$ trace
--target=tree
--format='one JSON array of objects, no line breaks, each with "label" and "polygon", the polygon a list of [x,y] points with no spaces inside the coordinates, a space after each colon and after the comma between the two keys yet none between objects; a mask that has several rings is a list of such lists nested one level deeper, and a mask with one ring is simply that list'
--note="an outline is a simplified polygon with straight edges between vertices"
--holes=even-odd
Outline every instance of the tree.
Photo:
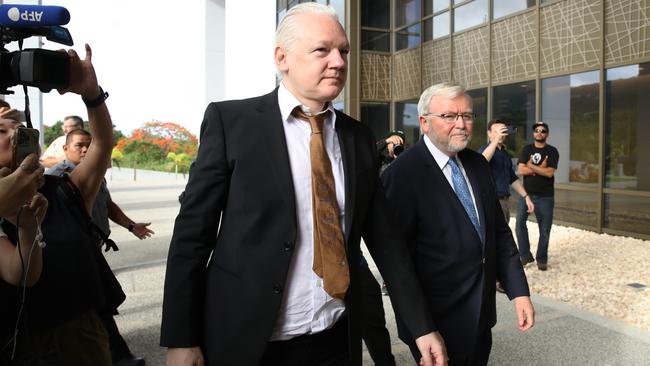
[{"label": "tree", "polygon": [[191,163],[192,159],[191,157],[184,153],[177,154],[173,152],[169,152],[166,158],[173,162],[175,166],[175,173],[179,173],[179,166],[182,173],[184,174],[189,171],[189,167]]},{"label": "tree", "polygon": [[111,155],[112,164],[120,168],[120,164],[124,159],[125,158],[123,153],[121,151],[114,147]]},{"label": "tree", "polygon": [[[167,159],[171,160],[177,170],[186,171],[189,167],[189,162],[193,160],[197,154],[198,146],[198,141],[196,137],[186,129],[177,124],[169,122],[147,122],[140,128],[133,131],[130,137],[120,139],[116,145],[116,149],[125,155],[125,160],[132,162],[135,165],[146,165],[151,168],[170,170],[171,166],[165,167]],[[170,158],[170,153],[173,153]]]},{"label": "tree", "polygon": [[50,126],[44,126],[43,134],[44,140],[45,145],[47,146],[51,144],[56,138],[63,135],[62,126],[62,121],[57,121],[54,125]]}]

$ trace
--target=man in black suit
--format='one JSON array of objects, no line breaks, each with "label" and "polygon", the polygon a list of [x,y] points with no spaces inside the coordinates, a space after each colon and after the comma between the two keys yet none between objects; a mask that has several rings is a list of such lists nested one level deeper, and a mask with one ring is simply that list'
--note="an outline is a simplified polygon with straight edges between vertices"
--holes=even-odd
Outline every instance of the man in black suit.
[{"label": "man in black suit", "polygon": [[333,109],[332,102],[345,85],[349,44],[333,8],[307,2],[291,9],[278,27],[276,34],[275,63],[283,78],[279,87],[270,94],[250,99],[209,104],[202,125],[199,153],[190,175],[170,246],[164,294],[161,345],[168,348],[166,365],[361,365],[361,314],[359,294],[360,239],[362,235],[384,277],[397,287],[391,293],[396,308],[417,343],[425,364],[446,365],[444,343],[434,328],[407,249],[397,230],[392,230],[387,214],[385,197],[378,179],[375,141],[368,127]]},{"label": "man in black suit", "polygon": [[[421,285],[430,306],[431,315],[446,344],[450,365],[487,365],[491,346],[491,328],[496,324],[495,283],[498,278],[514,303],[520,330],[525,331],[534,325],[534,311],[530,300],[527,282],[510,229],[505,222],[496,194],[489,164],[482,155],[466,148],[471,136],[474,117],[471,99],[459,85],[437,84],[424,91],[418,105],[420,127],[424,135],[417,144],[405,152],[388,167],[382,176],[383,185],[387,196],[394,209],[395,219],[400,225],[407,240]],[[417,361],[419,354],[413,343],[412,336],[402,321],[401,314],[397,314],[399,337],[408,344]],[[396,286],[388,280],[391,294]]]}]

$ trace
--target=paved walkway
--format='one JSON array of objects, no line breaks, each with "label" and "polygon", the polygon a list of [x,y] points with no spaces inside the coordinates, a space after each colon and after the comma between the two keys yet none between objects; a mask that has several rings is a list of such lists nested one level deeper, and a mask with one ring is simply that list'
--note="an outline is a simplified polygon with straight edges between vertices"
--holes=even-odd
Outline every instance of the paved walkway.
[{"label": "paved walkway", "polygon": [[[493,330],[494,343],[489,365],[650,365],[650,332],[545,297],[532,295],[537,314],[536,326],[524,335],[517,330],[513,307],[504,295],[497,294],[498,323]],[[178,209],[173,203],[182,188],[183,178],[151,176],[139,173],[140,180],[133,184],[128,177],[109,182],[115,201],[124,207],[127,214],[135,219],[153,218],[158,243],[135,241],[127,231],[115,228],[112,236],[123,249],[109,258],[128,297],[120,309],[121,315],[116,318],[125,337],[135,353],[147,357],[147,365],[164,365],[164,350],[158,346],[165,267],[164,258],[175,215]],[[397,339],[393,312],[388,297],[384,297],[387,320],[393,343],[393,350],[399,365],[415,365],[406,346]],[[372,365],[370,358],[364,353],[364,365]],[[147,261],[145,251],[150,254],[151,260]],[[139,259],[135,262],[129,260],[135,257]]]}]

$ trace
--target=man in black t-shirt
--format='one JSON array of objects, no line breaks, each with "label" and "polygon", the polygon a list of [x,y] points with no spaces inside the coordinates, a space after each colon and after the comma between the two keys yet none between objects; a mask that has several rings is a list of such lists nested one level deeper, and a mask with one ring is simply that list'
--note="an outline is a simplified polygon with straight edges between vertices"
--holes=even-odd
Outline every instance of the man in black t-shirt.
[{"label": "man in black t-shirt", "polygon": [[517,210],[516,227],[516,233],[522,265],[525,265],[537,260],[538,269],[543,271],[547,270],[547,254],[551,228],[553,219],[554,199],[554,175],[559,159],[559,154],[556,148],[546,143],[549,131],[548,125],[543,122],[538,122],[533,125],[534,143],[524,146],[520,155],[518,165],[518,173],[524,177],[524,187],[534,204],[534,210],[539,229],[539,238],[536,256],[534,260],[531,253],[526,223],[528,216],[527,208],[524,198],[519,199]]}]

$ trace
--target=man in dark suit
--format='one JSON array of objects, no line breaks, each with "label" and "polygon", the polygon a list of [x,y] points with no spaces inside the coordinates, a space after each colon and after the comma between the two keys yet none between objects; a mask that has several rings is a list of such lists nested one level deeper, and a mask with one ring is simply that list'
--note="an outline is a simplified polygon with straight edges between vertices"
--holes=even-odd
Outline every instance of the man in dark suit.
[{"label": "man in dark suit", "polygon": [[283,78],[279,87],[270,94],[250,99],[209,104],[201,129],[201,143],[176,222],[168,258],[160,345],[168,347],[166,365],[361,365],[361,339],[359,286],[360,240],[362,235],[384,278],[400,287],[391,293],[396,308],[417,343],[425,364],[446,365],[444,343],[434,328],[406,246],[397,230],[392,230],[385,208],[386,201],[378,179],[374,138],[368,127],[333,109],[332,102],[345,84],[349,43],[333,9],[316,3],[304,3],[291,9],[278,27],[276,34],[275,63]]},{"label": "man in dark suit", "polygon": [[[438,84],[424,91],[418,105],[420,127],[424,135],[417,144],[405,152],[388,167],[382,176],[383,186],[405,236],[436,326],[442,335],[448,351],[450,365],[487,365],[491,346],[491,328],[496,324],[495,283],[498,278],[514,303],[520,330],[525,331],[534,325],[534,311],[530,300],[527,282],[510,229],[505,222],[496,194],[489,164],[482,155],[466,148],[471,136],[474,117],[471,99],[459,85]],[[417,361],[419,353],[413,344],[413,338],[397,313],[400,338],[408,344]],[[388,281],[390,294],[397,287]]]}]

